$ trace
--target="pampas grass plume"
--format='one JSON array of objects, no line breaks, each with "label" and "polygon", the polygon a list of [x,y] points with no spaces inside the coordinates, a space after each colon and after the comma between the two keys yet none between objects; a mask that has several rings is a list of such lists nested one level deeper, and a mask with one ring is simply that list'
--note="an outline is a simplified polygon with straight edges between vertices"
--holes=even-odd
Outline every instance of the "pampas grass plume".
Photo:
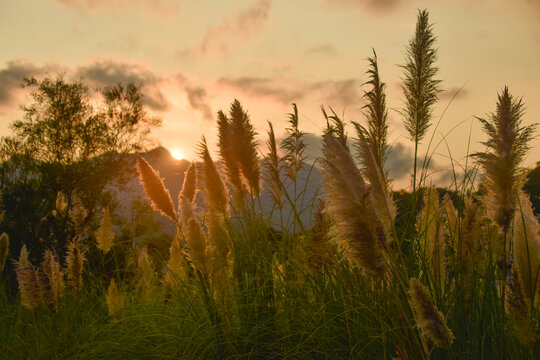
[{"label": "pampas grass plume", "polygon": [[158,172],[154,170],[148,162],[138,154],[136,165],[140,181],[144,189],[146,196],[151,202],[153,208],[176,222],[176,215],[171,197],[163,182]]},{"label": "pampas grass plume", "polygon": [[63,271],[57,259],[50,250],[45,250],[44,259],[41,265],[40,272],[40,285],[43,301],[54,309],[57,309],[59,300],[62,297],[65,285]]},{"label": "pampas grass plume", "polygon": [[77,237],[68,244],[68,249],[66,259],[66,269],[67,273],[68,281],[75,293],[79,293],[81,289],[82,283],[82,274],[83,266],[85,259],[84,252],[80,243],[79,237],[78,239]]},{"label": "pampas grass plume", "polygon": [[122,315],[125,305],[125,300],[123,295],[119,292],[118,288],[114,279],[111,280],[106,296],[106,301],[109,313],[114,319],[119,320],[121,319]]},{"label": "pampas grass plume", "polygon": [[109,252],[113,244],[113,241],[115,237],[115,234],[112,228],[112,223],[109,210],[108,208],[105,208],[103,212],[101,223],[96,236],[96,240],[98,248],[105,254]]},{"label": "pampas grass plume", "polygon": [[25,245],[23,245],[20,253],[19,260],[15,262],[15,268],[17,280],[19,287],[19,292],[21,300],[21,303],[26,309],[33,310],[41,305],[41,301],[39,281],[37,269],[32,265],[29,259],[29,254]]},{"label": "pampas grass plume", "polygon": [[444,317],[435,305],[428,291],[420,281],[415,278],[411,278],[410,283],[409,294],[411,303],[415,316],[416,323],[422,334],[432,341],[437,346],[441,348],[449,348],[452,344],[454,340],[454,335],[447,325]]}]

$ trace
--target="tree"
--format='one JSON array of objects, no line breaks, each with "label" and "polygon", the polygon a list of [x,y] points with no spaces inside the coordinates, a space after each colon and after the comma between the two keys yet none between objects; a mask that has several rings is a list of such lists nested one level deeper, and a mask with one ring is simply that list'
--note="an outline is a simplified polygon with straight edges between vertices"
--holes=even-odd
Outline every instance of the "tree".
[{"label": "tree", "polygon": [[[9,125],[13,135],[0,139],[0,156],[3,161],[0,171],[1,188],[4,194],[4,208],[7,217],[4,226],[17,237],[25,240],[30,248],[53,247],[62,250],[66,240],[74,231],[73,223],[68,214],[79,202],[87,213],[83,220],[84,224],[92,224],[101,208],[114,204],[114,196],[110,189],[111,183],[121,187],[128,180],[133,167],[126,160],[126,154],[143,150],[148,144],[150,130],[160,124],[160,120],[147,114],[142,105],[142,95],[140,87],[131,83],[124,86],[120,84],[91,91],[82,79],[73,82],[67,81],[61,73],[54,78],[49,77],[39,80],[32,78],[24,80],[24,86],[30,90],[27,103],[20,106],[25,116]],[[51,218],[58,192],[63,192],[68,207],[62,215]],[[26,212],[32,214],[21,219],[13,216]],[[33,239],[34,244],[28,244],[29,239]],[[21,224],[21,220],[29,221]]]}]

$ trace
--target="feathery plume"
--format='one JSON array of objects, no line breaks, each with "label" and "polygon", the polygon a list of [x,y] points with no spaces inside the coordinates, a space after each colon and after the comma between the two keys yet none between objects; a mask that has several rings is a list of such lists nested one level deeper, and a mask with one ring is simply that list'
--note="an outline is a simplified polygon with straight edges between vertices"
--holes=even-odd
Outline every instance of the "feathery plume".
[{"label": "feathery plume", "polygon": [[146,196],[151,202],[153,208],[174,221],[176,221],[176,215],[171,197],[162,180],[159,175],[159,172],[155,171],[145,159],[139,155],[137,155],[136,167],[139,175],[139,178],[145,192]]},{"label": "feathery plume", "polygon": [[296,180],[297,174],[301,169],[306,158],[304,154],[305,148],[306,146],[303,140],[304,133],[298,129],[299,122],[297,105],[293,102],[293,112],[288,114],[289,120],[289,127],[286,128],[287,137],[281,141],[281,146],[286,152],[283,158],[286,174],[294,183]]},{"label": "feathery plume", "polygon": [[443,348],[447,348],[451,346],[454,340],[454,335],[447,325],[444,317],[434,303],[431,296],[428,291],[420,281],[415,278],[411,278],[410,283],[409,294],[412,308],[414,312],[416,323],[422,334],[432,341],[437,347]]},{"label": "feathery plume", "polygon": [[149,256],[146,246],[141,249],[141,250],[137,258],[138,271],[137,278],[138,276],[137,287],[137,292],[139,297],[145,300],[149,300],[152,296],[155,283],[156,280],[155,275],[155,271]]},{"label": "feathery plume", "polygon": [[125,304],[124,296],[119,292],[118,288],[114,279],[111,280],[106,296],[106,301],[109,313],[114,319],[119,320],[121,319]]},{"label": "feathery plume", "polygon": [[325,265],[331,265],[335,262],[334,260],[330,242],[331,242],[330,235],[330,220],[325,212],[325,204],[324,200],[319,200],[315,217],[315,222],[311,230],[310,244],[311,246],[310,253],[308,256],[308,265],[316,271],[321,272]]},{"label": "feathery plume", "polygon": [[519,281],[523,296],[529,308],[533,300],[536,306],[540,306],[540,225],[533,212],[531,203],[527,195],[521,191],[520,194],[520,210],[516,209],[514,224],[514,234],[513,238],[514,258],[513,270]]},{"label": "feathery plume", "polygon": [[186,197],[189,201],[193,202],[195,198],[196,192],[196,167],[195,162],[191,162],[184,174],[184,179],[182,187],[180,194]]},{"label": "feathery plume", "polygon": [[276,141],[272,123],[268,120],[269,129],[267,133],[268,137],[267,144],[269,151],[263,162],[264,171],[263,176],[269,187],[269,189],[273,202],[277,205],[279,209],[282,209],[284,205],[282,198],[282,190],[283,184],[281,180],[281,160],[278,154]]},{"label": "feathery plume", "polygon": [[429,22],[429,13],[425,10],[419,11],[417,19],[415,36],[410,41],[407,50],[407,64],[402,66],[404,73],[402,88],[406,99],[405,106],[403,113],[405,117],[404,121],[406,129],[412,141],[418,143],[422,140],[430,126],[430,122],[432,117],[432,105],[437,101],[437,95],[440,91],[439,87],[440,81],[434,78],[438,72],[438,68],[434,65],[437,58],[437,51],[434,47],[436,39],[432,31],[432,26]]},{"label": "feathery plume", "polygon": [[212,276],[212,282],[216,291],[220,294],[222,294],[229,277],[229,267],[230,239],[229,234],[225,225],[225,220],[222,215],[211,211],[208,215],[208,253],[211,257],[211,261],[210,268]]},{"label": "feathery plume", "polygon": [[233,128],[229,119],[222,111],[219,111],[217,123],[218,127],[218,145],[220,158],[224,165],[226,177],[228,181],[232,186],[234,190],[234,199],[236,207],[240,207],[245,195],[245,185],[243,184],[235,146],[237,146],[234,141]]},{"label": "feathery plume", "polygon": [[167,271],[165,279],[166,283],[173,287],[177,284],[179,280],[186,278],[184,261],[181,242],[177,234],[171,243],[169,250],[170,255],[167,267]]},{"label": "feathery plume", "polygon": [[80,292],[82,284],[82,273],[84,261],[85,261],[84,252],[79,240],[76,236],[68,245],[68,249],[66,259],[66,269],[67,273],[68,281],[70,285],[76,293]]},{"label": "feathery plume", "polygon": [[69,212],[69,216],[71,220],[72,220],[76,227],[79,234],[82,230],[83,230],[88,213],[82,204],[80,200],[81,199],[76,198],[74,202],[74,206],[72,208]]},{"label": "feathery plume", "polygon": [[32,265],[29,259],[29,255],[25,244],[23,245],[20,253],[19,260],[15,262],[15,268],[17,280],[19,287],[19,291],[22,305],[29,310],[33,310],[41,305],[41,301],[39,281],[37,269]]},{"label": "feathery plume", "polygon": [[101,223],[96,235],[96,240],[98,248],[105,254],[109,252],[113,244],[113,241],[115,237],[115,234],[112,228],[112,223],[109,210],[108,208],[105,208],[103,212]]},{"label": "feathery plume", "polygon": [[56,258],[50,250],[45,250],[44,259],[41,265],[39,274],[40,276],[39,280],[43,301],[54,309],[57,309],[59,299],[62,297],[65,285],[64,280],[64,275],[60,265]]},{"label": "feathery plume", "polygon": [[228,214],[228,201],[226,188],[213,160],[212,160],[204,136],[199,146],[199,155],[202,159],[202,179],[204,183],[203,192],[207,205],[210,211],[216,211],[224,214]]},{"label": "feathery plume", "polygon": [[387,114],[385,89],[386,85],[381,80],[379,74],[377,60],[377,54],[373,48],[373,56],[368,58],[369,66],[366,73],[369,77],[369,81],[364,84],[372,86],[369,91],[364,92],[363,98],[367,100],[367,104],[362,108],[366,109],[365,117],[367,117],[368,127],[366,132],[367,138],[373,152],[373,156],[385,179],[388,178],[383,170],[388,150],[387,138],[388,134]]},{"label": "feathery plume", "polygon": [[484,264],[484,260],[482,254],[483,245],[482,240],[485,236],[482,226],[482,218],[479,204],[475,202],[472,196],[468,195],[465,198],[465,205],[464,214],[461,227],[461,249],[460,258],[463,270],[465,274],[470,274],[474,271],[481,272]]},{"label": "feathery plume", "polygon": [[239,101],[236,98],[231,105],[229,114],[230,118],[230,124],[232,131],[232,139],[236,162],[237,162],[244,178],[248,185],[252,196],[258,197],[261,189],[260,182],[261,174],[259,160],[257,153],[257,143],[255,139],[256,133],[254,130],[247,113],[242,107]]},{"label": "feathery plume", "polygon": [[444,236],[442,226],[441,212],[439,202],[439,195],[435,188],[429,187],[424,194],[424,203],[417,226],[418,232],[421,236],[420,241],[421,251],[423,255],[428,262],[431,273],[435,275],[436,280],[442,285],[446,275],[446,264]]},{"label": "feathery plume", "polygon": [[522,125],[522,118],[524,111],[524,106],[521,99],[514,99],[506,86],[498,97],[496,112],[489,114],[489,119],[476,118],[481,122],[485,132],[488,136],[488,140],[482,143],[488,150],[484,153],[476,153],[472,155],[477,158],[483,169],[485,186],[487,190],[485,201],[489,217],[495,220],[505,235],[508,230],[515,212],[517,202],[522,183],[522,170],[521,165],[526,154],[530,147],[529,143],[533,136],[537,124],[526,126]]},{"label": "feathery plume", "polygon": [[56,214],[61,215],[63,215],[65,212],[67,208],[67,203],[65,197],[63,193],[59,191],[57,194],[56,202],[55,204],[55,208]]},{"label": "feathery plume", "polygon": [[0,275],[2,274],[9,251],[9,238],[8,234],[4,233],[3,232],[0,236]]},{"label": "feathery plume", "polygon": [[191,250],[189,254],[191,260],[196,269],[205,275],[207,272],[207,264],[206,255],[207,249],[206,238],[199,222],[194,215],[191,203],[188,199],[181,195],[180,201],[181,215],[181,222],[182,222],[187,245]]},{"label": "feathery plume", "polygon": [[537,324],[532,320],[529,307],[523,295],[523,290],[518,276],[514,275],[508,285],[508,295],[505,299],[506,307],[510,318],[514,326],[518,340],[525,346],[529,348],[533,348],[538,336],[538,331]]},{"label": "feathery plume", "polygon": [[353,123],[357,131],[358,139],[356,145],[362,164],[362,173],[369,182],[371,186],[370,193],[370,199],[379,219],[383,224],[387,239],[393,236],[392,229],[397,211],[389,189],[388,182],[376,154],[377,150],[378,144],[374,143],[369,132],[358,123]]},{"label": "feathery plume", "polygon": [[333,135],[336,132],[328,131],[323,137],[323,151],[324,155],[323,170],[323,176],[329,213],[335,217],[339,240],[348,248],[350,257],[367,272],[374,275],[382,275],[386,270],[386,241],[383,229],[369,198],[369,190],[347,147],[340,139],[344,139],[344,133],[336,139]]},{"label": "feathery plume", "polygon": [[456,240],[458,235],[458,226],[459,224],[458,213],[454,205],[452,200],[448,194],[445,193],[443,201],[446,217],[446,229],[449,236],[452,241]]}]

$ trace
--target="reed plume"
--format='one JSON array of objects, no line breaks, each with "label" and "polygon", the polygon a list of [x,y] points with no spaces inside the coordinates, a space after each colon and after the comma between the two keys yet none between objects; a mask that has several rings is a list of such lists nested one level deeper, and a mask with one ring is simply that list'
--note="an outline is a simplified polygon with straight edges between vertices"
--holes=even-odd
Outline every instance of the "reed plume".
[{"label": "reed plume", "polygon": [[483,168],[485,188],[487,193],[484,199],[489,215],[501,228],[505,235],[508,231],[515,212],[520,189],[522,185],[522,179],[523,173],[521,165],[526,154],[530,147],[529,143],[533,136],[537,124],[522,126],[522,118],[524,111],[524,106],[521,99],[515,99],[510,93],[507,86],[498,96],[496,112],[488,115],[488,119],[477,118],[481,123],[489,139],[482,143],[488,150],[484,153],[473,153]]},{"label": "reed plume", "polygon": [[229,114],[230,118],[230,124],[232,131],[232,140],[235,157],[243,176],[249,187],[252,197],[259,197],[261,187],[260,183],[261,173],[258,155],[257,154],[257,143],[255,139],[256,133],[254,130],[247,113],[242,107],[239,101],[236,98],[231,105]]},{"label": "reed plume", "polygon": [[159,172],[155,171],[147,161],[138,154],[136,163],[136,167],[139,175],[139,179],[145,192],[146,196],[151,202],[153,208],[176,222],[176,215],[171,197],[162,180],[159,175]]},{"label": "reed plume", "polygon": [[111,279],[111,281],[107,291],[106,297],[106,301],[109,313],[115,320],[119,320],[122,318],[122,314],[125,306],[125,300],[123,295],[119,292],[118,288],[114,279]]},{"label": "reed plume", "polygon": [[154,267],[148,254],[147,248],[146,246],[141,249],[137,258],[137,283],[136,287],[138,296],[144,300],[149,300],[152,296],[156,279]]},{"label": "reed plume", "polygon": [[282,197],[282,192],[283,184],[281,178],[281,160],[278,154],[277,144],[272,123],[268,120],[269,129],[267,133],[268,137],[267,144],[269,151],[263,162],[264,171],[263,176],[268,186],[273,201],[279,209],[283,209],[284,203]]},{"label": "reed plume", "polygon": [[413,311],[414,311],[416,323],[422,334],[432,341],[437,347],[444,348],[449,348],[452,344],[454,340],[454,335],[447,325],[444,316],[437,308],[429,292],[420,281],[415,278],[411,278],[409,284],[410,285],[409,292],[410,300]]},{"label": "reed plume", "polygon": [[444,212],[446,216],[446,220],[445,224],[447,233],[451,240],[453,241],[457,240],[458,236],[459,217],[457,210],[454,205],[452,200],[448,194],[445,194],[443,200],[444,208]]},{"label": "reed plume", "polygon": [[442,287],[446,277],[446,268],[445,245],[438,191],[434,188],[430,187],[426,191],[424,195],[424,202],[421,214],[417,225],[420,236],[420,240],[421,252],[423,259],[427,260],[427,264],[431,274],[434,274],[437,281]]},{"label": "reed plume", "polygon": [[308,265],[314,270],[318,272],[323,272],[324,267],[333,265],[335,262],[331,245],[330,229],[331,225],[329,217],[325,212],[325,204],[324,200],[319,200],[319,201],[315,215],[315,222],[311,230],[310,243],[310,251],[307,259],[308,261]]},{"label": "reed plume", "polygon": [[29,255],[25,243],[21,249],[19,260],[15,262],[15,268],[17,280],[19,287],[19,292],[21,300],[21,304],[26,308],[30,310],[34,310],[41,305],[41,298],[38,271],[31,263],[29,259]]},{"label": "reed plume", "polygon": [[224,166],[228,182],[232,185],[234,191],[233,195],[235,206],[240,207],[244,199],[246,191],[245,185],[243,183],[237,156],[238,156],[235,147],[236,145],[234,141],[233,128],[230,119],[221,111],[219,111],[217,120],[218,130],[218,146],[220,158]]},{"label": "reed plume", "polygon": [[368,102],[364,107],[368,125],[366,133],[366,137],[371,147],[375,161],[382,173],[386,181],[387,178],[384,169],[384,165],[388,151],[388,145],[387,141],[388,133],[386,98],[385,90],[386,84],[380,80],[377,59],[377,54],[373,48],[373,56],[368,58],[369,66],[366,73],[370,79],[364,84],[371,85],[371,90],[364,92],[363,98]]},{"label": "reed plume", "polygon": [[485,237],[485,232],[482,226],[483,224],[481,211],[479,203],[474,201],[473,197],[468,194],[465,198],[465,205],[463,218],[461,228],[461,248],[460,259],[462,266],[462,271],[466,274],[470,274],[474,271],[481,272],[485,261],[483,254],[483,245],[482,241]]},{"label": "reed plume", "polygon": [[167,266],[167,272],[165,278],[166,283],[173,287],[182,279],[186,278],[185,263],[183,255],[183,249],[180,238],[177,234],[171,243],[169,250],[169,260]]},{"label": "reed plume", "polygon": [[202,159],[202,170],[203,192],[206,203],[210,211],[216,211],[223,214],[228,214],[228,198],[226,188],[213,160],[211,157],[204,136],[199,146],[199,155]]},{"label": "reed plume", "polygon": [[375,210],[378,218],[382,222],[387,238],[393,238],[393,227],[396,215],[396,209],[387,180],[380,162],[383,159],[377,159],[377,148],[382,145],[374,143],[369,132],[358,123],[354,123],[357,132],[358,138],[356,145],[362,164],[362,173],[370,184],[370,199]]},{"label": "reed plume", "polygon": [[413,191],[416,191],[416,178],[418,147],[419,144],[425,136],[430,126],[430,122],[432,118],[432,107],[437,100],[437,96],[440,91],[440,80],[435,79],[438,69],[435,65],[437,57],[437,49],[434,47],[436,39],[432,30],[432,26],[429,22],[429,15],[426,10],[418,11],[415,35],[410,41],[406,52],[407,56],[406,64],[402,66],[404,72],[402,80],[402,89],[405,96],[405,107],[402,111],[404,118],[404,125],[411,139],[415,144],[413,179]]},{"label": "reed plume", "polygon": [[306,146],[303,140],[304,133],[299,130],[299,121],[297,105],[293,102],[293,112],[288,114],[289,119],[288,121],[289,125],[286,129],[287,136],[281,141],[281,147],[285,150],[285,154],[283,158],[285,171],[286,174],[295,184],[298,172],[302,169],[306,157],[304,153]]},{"label": "reed plume", "polygon": [[3,232],[0,236],[0,275],[2,274],[7,258],[9,251],[9,238],[8,234],[4,233]]},{"label": "reed plume", "polygon": [[114,238],[115,238],[115,234],[112,228],[112,223],[109,210],[108,208],[105,208],[103,212],[101,223],[96,235],[96,240],[98,248],[105,254],[109,252],[113,244]]},{"label": "reed plume", "polygon": [[84,251],[78,237],[75,237],[68,245],[68,249],[66,259],[66,269],[67,273],[68,281],[70,285],[76,293],[80,292],[82,284],[82,275],[83,265],[85,260]]},{"label": "reed plume", "polygon": [[45,304],[56,310],[58,306],[59,299],[62,297],[65,285],[64,280],[64,275],[61,267],[56,257],[50,250],[45,250],[44,257],[39,273],[39,281],[42,298]]},{"label": "reed plume", "polygon": [[505,304],[510,318],[514,326],[517,337],[521,344],[529,348],[533,348],[538,338],[538,324],[534,322],[531,316],[530,308],[523,294],[523,289],[518,276],[514,275],[507,286],[508,290],[508,295],[505,299]]},{"label": "reed plume", "polygon": [[337,129],[328,129],[323,137],[323,151],[324,155],[323,168],[323,176],[329,213],[335,218],[336,223],[337,237],[348,250],[349,257],[358,265],[368,273],[374,275],[382,275],[386,270],[387,255],[386,248],[386,240],[382,224],[378,218],[369,198],[369,189],[354,161],[344,139],[345,135]]},{"label": "reed plume", "polygon": [[186,197],[189,201],[194,202],[197,188],[196,187],[196,167],[195,162],[191,162],[186,170],[184,175],[184,179],[182,187],[180,194]]},{"label": "reed plume", "polygon": [[211,211],[208,215],[208,243],[209,247],[207,252],[210,257],[211,262],[209,265],[211,272],[212,282],[216,291],[220,294],[224,296],[224,290],[229,278],[229,266],[230,244],[231,240],[227,229],[225,225],[225,220],[222,215]]},{"label": "reed plume", "polygon": [[519,281],[521,290],[526,303],[530,308],[534,303],[535,307],[540,306],[540,225],[533,212],[531,203],[526,193],[520,192],[520,209],[516,209],[513,240],[514,258],[513,270]]},{"label": "reed plume", "polygon": [[181,195],[180,201],[181,219],[187,244],[190,250],[189,256],[193,264],[197,270],[204,274],[207,274],[207,243],[205,235],[199,222],[194,215],[191,203],[188,199]]}]

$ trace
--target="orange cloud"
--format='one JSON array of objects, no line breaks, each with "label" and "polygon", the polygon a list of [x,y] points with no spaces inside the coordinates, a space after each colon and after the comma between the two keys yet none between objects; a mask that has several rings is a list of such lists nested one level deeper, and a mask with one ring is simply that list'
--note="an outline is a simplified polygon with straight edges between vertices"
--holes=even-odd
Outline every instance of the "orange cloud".
[{"label": "orange cloud", "polygon": [[105,12],[109,11],[116,12],[127,9],[135,9],[144,15],[152,15],[160,17],[165,17],[176,16],[179,12],[180,5],[178,0],[53,0],[68,8],[77,11],[83,11],[95,13],[98,12]]},{"label": "orange cloud", "polygon": [[240,41],[245,41],[262,32],[268,19],[271,6],[271,0],[260,0],[249,8],[233,17],[225,17],[219,25],[209,28],[205,33],[197,52],[204,54],[213,53],[223,54],[228,52],[230,47],[236,44]]}]

